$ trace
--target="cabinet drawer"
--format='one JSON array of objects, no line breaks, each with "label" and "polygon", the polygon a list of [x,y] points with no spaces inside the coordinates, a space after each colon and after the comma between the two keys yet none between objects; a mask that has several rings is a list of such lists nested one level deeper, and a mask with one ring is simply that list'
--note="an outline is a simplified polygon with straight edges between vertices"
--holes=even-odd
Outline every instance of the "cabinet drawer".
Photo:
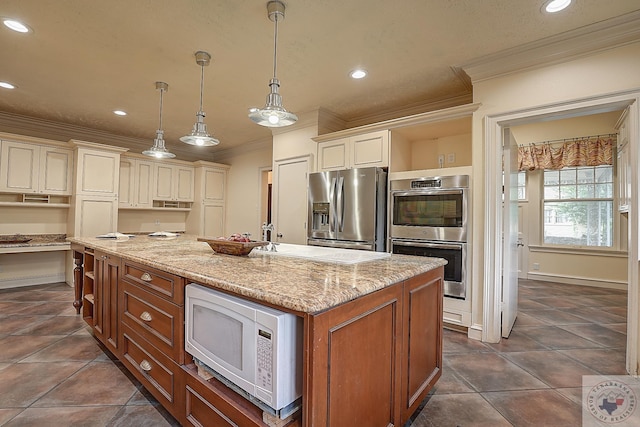
[{"label": "cabinet drawer", "polygon": [[123,263],[123,279],[139,286],[158,296],[172,301],[179,305],[184,305],[184,293],[183,278],[126,260]]},{"label": "cabinet drawer", "polygon": [[128,369],[144,386],[174,417],[179,418],[184,411],[184,389],[185,373],[180,367],[138,335],[126,325],[122,325],[123,333],[123,363]]},{"label": "cabinet drawer", "polygon": [[122,289],[122,306],[121,321],[153,345],[162,352],[170,357],[176,362],[180,364],[184,363],[184,344],[183,307],[176,305],[140,288],[135,285],[123,281],[121,285]]},{"label": "cabinet drawer", "polygon": [[197,370],[194,365],[190,365],[185,368],[186,395],[185,406],[186,425],[199,427],[204,426],[233,426],[244,427],[267,426],[262,420],[262,411],[228,388],[215,379],[206,381],[197,375]]}]

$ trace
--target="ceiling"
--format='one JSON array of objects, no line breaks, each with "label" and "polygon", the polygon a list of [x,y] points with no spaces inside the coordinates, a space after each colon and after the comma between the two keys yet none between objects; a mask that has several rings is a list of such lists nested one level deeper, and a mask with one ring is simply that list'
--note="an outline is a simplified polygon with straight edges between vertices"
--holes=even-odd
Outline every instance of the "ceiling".
[{"label": "ceiling", "polygon": [[[116,145],[128,140],[132,152],[152,144],[159,122],[159,92],[154,88],[157,80],[170,84],[164,99],[163,126],[168,149],[184,160],[214,160],[217,152],[270,138],[271,131],[248,120],[247,108],[264,105],[273,71],[273,24],[267,17],[266,0],[124,0],[94,1],[82,0],[46,1],[3,0],[0,4],[0,16],[20,19],[34,29],[32,34],[18,34],[0,25],[0,79],[19,86],[13,90],[0,89],[0,113],[15,114],[121,136]],[[469,79],[455,67],[481,57],[639,10],[638,0],[575,0],[567,10],[552,16],[541,11],[543,0],[414,0],[390,1],[366,0],[288,0],[285,19],[279,24],[278,69],[284,108],[299,115],[323,108],[349,124],[362,124],[393,116],[399,110],[452,99],[472,99]],[[212,64],[204,69],[204,109],[209,132],[222,142],[217,147],[191,147],[177,140],[191,130],[198,110],[200,69],[193,56],[198,49],[212,54]],[[353,81],[347,73],[358,66],[369,70],[368,78]],[[120,118],[111,112],[118,108],[129,114]]]}]

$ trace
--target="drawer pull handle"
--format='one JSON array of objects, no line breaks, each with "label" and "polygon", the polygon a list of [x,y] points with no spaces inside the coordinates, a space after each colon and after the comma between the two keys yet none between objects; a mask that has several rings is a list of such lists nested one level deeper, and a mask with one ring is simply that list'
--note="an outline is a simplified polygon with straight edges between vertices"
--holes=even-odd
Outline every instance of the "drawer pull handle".
[{"label": "drawer pull handle", "polygon": [[152,369],[152,365],[146,360],[142,360],[141,364],[140,362],[140,367],[143,371],[148,372]]},{"label": "drawer pull handle", "polygon": [[146,311],[145,310],[142,314],[141,312],[140,318],[145,321],[148,322],[152,320],[152,317],[150,313]]},{"label": "drawer pull handle", "polygon": [[152,276],[148,273],[146,272],[142,274],[141,279],[142,280],[148,282],[150,282],[152,280]]}]

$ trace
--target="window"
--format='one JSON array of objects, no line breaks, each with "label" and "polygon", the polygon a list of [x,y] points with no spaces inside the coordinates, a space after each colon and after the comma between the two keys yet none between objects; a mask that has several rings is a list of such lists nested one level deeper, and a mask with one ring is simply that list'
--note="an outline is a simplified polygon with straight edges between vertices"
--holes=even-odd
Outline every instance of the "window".
[{"label": "window", "polygon": [[523,200],[527,200],[526,187],[526,171],[520,171],[519,173],[518,171],[517,182],[517,190],[518,200],[522,201]]},{"label": "window", "polygon": [[544,181],[543,208],[544,209],[543,240],[544,244],[551,244],[577,246],[612,247],[613,243],[613,167],[608,166],[565,168],[558,170],[544,170]]}]

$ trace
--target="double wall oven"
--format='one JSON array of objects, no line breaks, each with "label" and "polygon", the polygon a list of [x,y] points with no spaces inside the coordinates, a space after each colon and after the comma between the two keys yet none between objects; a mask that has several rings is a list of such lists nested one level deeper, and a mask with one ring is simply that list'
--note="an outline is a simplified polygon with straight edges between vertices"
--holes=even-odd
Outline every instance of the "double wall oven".
[{"label": "double wall oven", "polygon": [[390,182],[391,211],[390,230],[392,253],[443,258],[448,261],[444,273],[444,290],[445,296],[462,299],[466,299],[467,291],[466,267],[467,263],[468,208],[469,175],[458,175],[396,180]]}]

